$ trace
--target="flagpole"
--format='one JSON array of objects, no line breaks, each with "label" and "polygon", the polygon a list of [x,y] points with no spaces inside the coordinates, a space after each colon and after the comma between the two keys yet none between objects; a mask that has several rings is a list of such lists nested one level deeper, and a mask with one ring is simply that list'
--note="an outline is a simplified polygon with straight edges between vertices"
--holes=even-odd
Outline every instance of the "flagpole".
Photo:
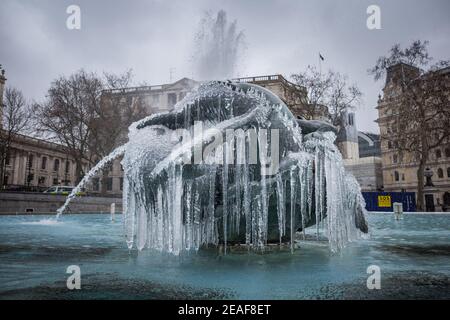
[{"label": "flagpole", "polygon": [[319,73],[321,77],[321,59],[322,61],[320,51],[318,56],[319,64]]}]

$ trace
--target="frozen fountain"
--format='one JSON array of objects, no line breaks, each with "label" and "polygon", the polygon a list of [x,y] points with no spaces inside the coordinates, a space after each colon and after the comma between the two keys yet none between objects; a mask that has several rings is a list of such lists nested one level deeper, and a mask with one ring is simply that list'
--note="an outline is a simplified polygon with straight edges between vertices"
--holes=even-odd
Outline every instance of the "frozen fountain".
[{"label": "frozen fountain", "polygon": [[293,251],[295,234],[315,225],[318,236],[320,227],[324,230],[332,251],[340,249],[368,229],[364,215],[364,202],[358,184],[353,176],[345,172],[341,156],[334,142],[334,127],[323,122],[296,119],[282,101],[270,91],[256,85],[227,82],[209,82],[202,85],[177,104],[172,112],[152,115],[131,125],[129,129],[129,143],[118,148],[91,170],[68,198],[65,204],[58,212],[58,217],[80,189],[108,163],[119,156],[123,156],[122,163],[124,170],[123,211],[127,246],[139,249],[149,248],[175,254],[204,247],[221,245],[225,248],[237,244],[246,245],[249,249],[262,250],[270,243],[290,243]]}]

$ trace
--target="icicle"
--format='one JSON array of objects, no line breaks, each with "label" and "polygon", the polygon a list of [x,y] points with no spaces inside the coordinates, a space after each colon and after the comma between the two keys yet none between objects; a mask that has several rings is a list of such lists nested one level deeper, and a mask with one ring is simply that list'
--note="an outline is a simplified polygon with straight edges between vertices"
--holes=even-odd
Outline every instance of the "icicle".
[{"label": "icicle", "polygon": [[227,251],[227,246],[228,228],[227,223],[228,225],[228,169],[227,144],[226,141],[223,145],[223,157],[224,157],[222,169],[222,192],[223,208],[222,206],[223,213],[222,217],[223,221],[222,220],[223,226],[223,232],[224,252],[226,255]]},{"label": "icicle", "polygon": [[261,177],[260,181],[261,203],[261,211],[258,216],[259,217],[258,226],[259,233],[258,238],[260,248],[261,247],[265,247],[267,239],[268,217],[268,192],[266,182],[266,165],[268,164],[267,155],[267,147],[268,143],[267,138],[267,130],[259,130],[258,139],[259,147],[260,167],[260,171]]},{"label": "icicle", "polygon": [[296,183],[295,172],[296,168],[292,167],[290,171],[290,242],[291,252],[295,251],[294,250],[294,243],[295,231],[294,229],[295,225],[295,221],[296,197]]},{"label": "icicle", "polygon": [[276,184],[277,206],[277,211],[278,219],[279,233],[280,245],[282,242],[282,238],[285,234],[286,221],[285,210],[285,197],[284,186],[281,174],[279,172],[276,176]]}]

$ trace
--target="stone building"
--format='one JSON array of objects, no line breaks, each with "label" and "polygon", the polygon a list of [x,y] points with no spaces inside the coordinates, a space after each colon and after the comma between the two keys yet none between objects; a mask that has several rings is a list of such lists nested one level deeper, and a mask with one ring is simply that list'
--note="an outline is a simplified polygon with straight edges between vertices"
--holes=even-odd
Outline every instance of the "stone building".
[{"label": "stone building", "polygon": [[[303,117],[308,119],[312,119],[312,117],[308,115],[312,114],[310,105],[308,105],[306,89],[285,79],[282,75],[278,74],[279,75],[273,75],[238,78],[232,80],[237,82],[257,84],[258,85],[268,89],[279,97],[289,108],[292,113],[297,117]],[[319,106],[314,114],[315,114],[314,119],[325,119],[327,115],[328,109],[324,106]]]},{"label": "stone building", "polygon": [[[400,80],[404,77],[411,77],[418,78],[420,75],[419,69],[406,64],[400,63],[387,69],[386,81],[383,90],[383,96],[380,96],[377,107],[379,115],[377,121],[380,129],[381,137],[382,171],[385,191],[395,191],[399,192],[404,191],[417,193],[417,186],[418,180],[417,176],[418,164],[414,156],[399,151],[399,150],[390,138],[394,134],[396,129],[394,124],[399,122],[401,116],[397,111],[398,102],[397,98],[401,83]],[[428,171],[432,176],[433,187],[429,187],[424,190],[424,201],[427,211],[434,211],[449,210],[450,206],[450,141],[449,143],[436,149],[429,155],[429,159],[427,165]],[[450,68],[440,70],[443,77],[450,77]]]},{"label": "stone building", "polygon": [[189,92],[198,85],[198,82],[187,78],[183,78],[173,83],[160,85],[135,87],[107,90],[103,91],[102,98],[107,100],[111,95],[118,95],[124,99],[127,103],[131,104],[134,99],[140,99],[145,108],[148,115],[156,113],[171,111],[176,103],[182,99]]},{"label": "stone building", "polygon": [[382,188],[383,184],[381,164],[379,137],[378,135],[370,133],[359,132],[356,125],[354,112],[348,109],[343,115],[341,119],[341,127],[337,135],[336,144],[341,152],[346,170],[352,173],[360,184],[362,191],[376,191]]},{"label": "stone building", "polygon": [[[6,157],[3,180],[1,185],[4,189],[27,190],[43,190],[53,185],[73,185],[75,182],[75,164],[72,158],[68,156],[62,145],[20,134],[16,134],[12,139],[8,154]],[[0,110],[0,116],[2,116],[3,104],[3,96],[6,79],[4,70],[0,71],[0,101],[1,105]]]},{"label": "stone building", "polygon": [[3,184],[6,189],[33,190],[42,190],[54,185],[65,185],[69,186],[75,184],[75,163],[71,157],[69,157],[62,146],[57,144],[23,135],[16,134],[13,139],[9,154],[6,159],[6,167]]}]

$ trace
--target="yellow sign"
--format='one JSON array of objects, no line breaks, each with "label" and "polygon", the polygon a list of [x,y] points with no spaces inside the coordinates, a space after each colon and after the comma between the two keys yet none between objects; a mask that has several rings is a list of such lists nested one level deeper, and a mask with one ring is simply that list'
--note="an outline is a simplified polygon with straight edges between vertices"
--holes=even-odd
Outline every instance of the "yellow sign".
[{"label": "yellow sign", "polygon": [[391,196],[378,196],[378,207],[391,207]]}]

